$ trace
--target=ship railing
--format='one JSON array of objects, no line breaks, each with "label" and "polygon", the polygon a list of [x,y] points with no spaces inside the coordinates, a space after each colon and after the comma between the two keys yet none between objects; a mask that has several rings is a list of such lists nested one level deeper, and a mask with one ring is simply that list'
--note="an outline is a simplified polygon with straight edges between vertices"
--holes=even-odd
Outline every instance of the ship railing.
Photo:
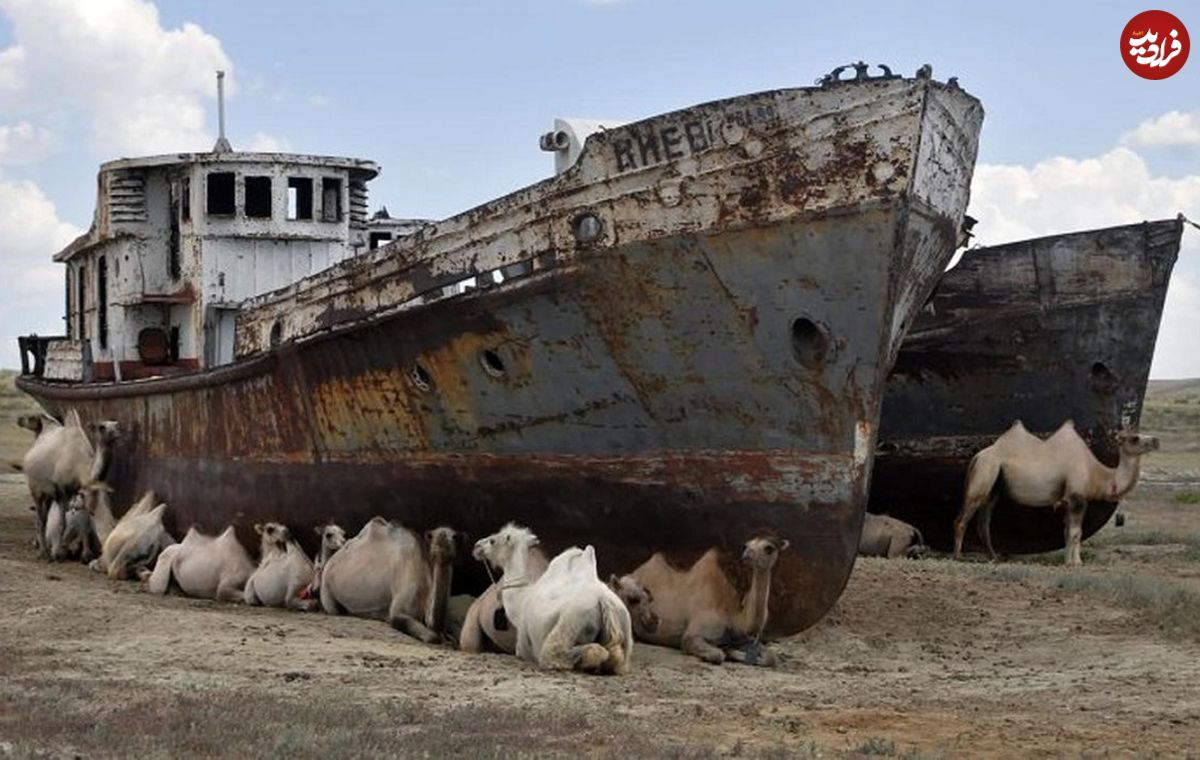
[{"label": "ship railing", "polygon": [[18,338],[22,375],[58,380],[83,381],[91,365],[87,344],[83,341],[74,341],[65,336],[41,336],[35,334]]}]

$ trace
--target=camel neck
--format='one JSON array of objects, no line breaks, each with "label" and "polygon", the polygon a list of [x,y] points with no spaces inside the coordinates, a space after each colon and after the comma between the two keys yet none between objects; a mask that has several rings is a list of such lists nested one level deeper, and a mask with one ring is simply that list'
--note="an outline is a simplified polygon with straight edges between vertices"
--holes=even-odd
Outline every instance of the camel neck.
[{"label": "camel neck", "polygon": [[432,568],[432,575],[425,624],[433,631],[440,633],[444,630],[445,626],[446,611],[452,583],[453,568],[449,561],[435,562]]},{"label": "camel neck", "polygon": [[90,470],[90,478],[93,483],[101,481],[104,477],[108,462],[108,452],[107,447],[101,440],[93,444],[94,452]]},{"label": "camel neck", "polygon": [[97,501],[93,513],[93,526],[100,543],[103,544],[107,538],[115,524],[115,519],[112,513],[107,494],[101,494],[97,496]]},{"label": "camel neck", "polygon": [[771,573],[770,569],[755,569],[750,587],[743,602],[739,623],[739,629],[751,636],[760,636],[766,622]]},{"label": "camel neck", "polygon": [[1120,498],[1130,491],[1136,484],[1140,475],[1140,456],[1129,456],[1122,453],[1117,467],[1113,473],[1111,486],[1112,490],[1111,497]]}]

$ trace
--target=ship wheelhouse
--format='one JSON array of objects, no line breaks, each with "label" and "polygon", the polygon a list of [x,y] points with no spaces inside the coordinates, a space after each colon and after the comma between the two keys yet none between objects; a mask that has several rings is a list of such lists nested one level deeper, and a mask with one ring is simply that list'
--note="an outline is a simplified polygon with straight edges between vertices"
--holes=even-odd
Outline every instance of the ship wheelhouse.
[{"label": "ship wheelhouse", "polygon": [[368,249],[367,183],[378,174],[378,165],[362,159],[232,151],[122,159],[102,164],[98,176],[97,202],[92,228],[53,257],[66,266],[66,336],[22,338],[23,371],[56,380],[94,382],[126,380],[206,369],[234,361],[235,317],[241,301],[283,287]]}]

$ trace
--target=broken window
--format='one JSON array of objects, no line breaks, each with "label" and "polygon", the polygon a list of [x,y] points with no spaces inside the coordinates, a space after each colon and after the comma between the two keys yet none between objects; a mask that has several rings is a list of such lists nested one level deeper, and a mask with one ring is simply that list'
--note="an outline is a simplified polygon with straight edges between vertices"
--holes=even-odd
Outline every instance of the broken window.
[{"label": "broken window", "polygon": [[168,272],[173,279],[178,279],[180,275],[180,226],[179,217],[183,216],[182,203],[187,199],[186,188],[186,178],[180,189],[180,197],[175,197],[175,185],[172,186],[172,196],[170,200],[169,219]]},{"label": "broken window", "polygon": [[77,336],[80,341],[86,340],[85,299],[86,268],[84,264],[80,264],[77,276]]},{"label": "broken window", "polygon": [[99,256],[98,262],[97,304],[98,324],[98,336],[101,349],[107,349],[108,345],[107,284],[108,272],[106,256]]},{"label": "broken window", "polygon": [[231,172],[216,172],[208,174],[207,180],[207,214],[212,215],[233,215],[235,211],[235,175]]},{"label": "broken window", "polygon": [[181,181],[180,198],[181,202],[180,211],[180,216],[181,220],[186,221],[190,220],[190,177],[184,176]]},{"label": "broken window", "polygon": [[392,240],[392,234],[388,232],[371,232],[369,235],[369,250],[375,250],[382,244],[386,244]]},{"label": "broken window", "polygon": [[341,179],[326,177],[322,179],[322,220],[328,222],[336,222],[341,220]]},{"label": "broken window", "polygon": [[267,176],[247,176],[245,180],[245,199],[244,203],[245,215],[250,218],[270,218],[272,214],[272,201],[271,178]]},{"label": "broken window", "polygon": [[288,177],[288,220],[302,220],[313,219],[313,179],[305,177]]}]

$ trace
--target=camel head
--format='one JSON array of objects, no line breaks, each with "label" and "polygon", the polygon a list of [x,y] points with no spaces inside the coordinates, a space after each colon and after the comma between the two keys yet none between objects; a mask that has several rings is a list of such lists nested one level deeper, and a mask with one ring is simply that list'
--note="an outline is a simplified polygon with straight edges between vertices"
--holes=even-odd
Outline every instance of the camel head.
[{"label": "camel head", "polygon": [[268,522],[264,524],[255,524],[254,529],[261,537],[261,553],[264,555],[272,549],[286,551],[288,542],[294,540],[290,531],[286,526],[276,522]]},{"label": "camel head", "polygon": [[457,557],[465,554],[467,537],[465,533],[444,526],[425,532],[426,547],[432,564],[452,564]]},{"label": "camel head", "polygon": [[315,527],[316,534],[321,537],[321,556],[330,557],[346,543],[346,535],[344,529],[331,522],[330,523]]},{"label": "camel head", "polygon": [[34,432],[36,435],[41,433],[44,425],[44,419],[42,415],[37,414],[20,415],[16,421],[18,426]]},{"label": "camel head", "polygon": [[743,544],[742,561],[758,570],[769,570],[773,568],[778,559],[780,553],[789,548],[790,542],[771,531],[760,531],[753,536]]},{"label": "camel head", "polygon": [[1123,431],[1117,434],[1117,442],[1121,455],[1128,457],[1139,457],[1147,453],[1158,450],[1160,446],[1159,439],[1153,436],[1142,435],[1134,431]]},{"label": "camel head", "polygon": [[513,557],[522,552],[526,552],[539,543],[537,536],[528,529],[509,522],[497,533],[477,541],[472,552],[475,559],[485,562],[494,567],[505,568],[509,566]]},{"label": "camel head", "polygon": [[110,444],[121,436],[120,423],[114,420],[105,420],[89,424],[89,428],[96,440],[105,445]]},{"label": "camel head", "polygon": [[653,596],[650,590],[632,575],[621,576],[611,575],[609,581],[609,586],[625,605],[634,621],[635,629],[645,633],[653,633],[657,631],[660,623],[658,616],[652,611]]}]

